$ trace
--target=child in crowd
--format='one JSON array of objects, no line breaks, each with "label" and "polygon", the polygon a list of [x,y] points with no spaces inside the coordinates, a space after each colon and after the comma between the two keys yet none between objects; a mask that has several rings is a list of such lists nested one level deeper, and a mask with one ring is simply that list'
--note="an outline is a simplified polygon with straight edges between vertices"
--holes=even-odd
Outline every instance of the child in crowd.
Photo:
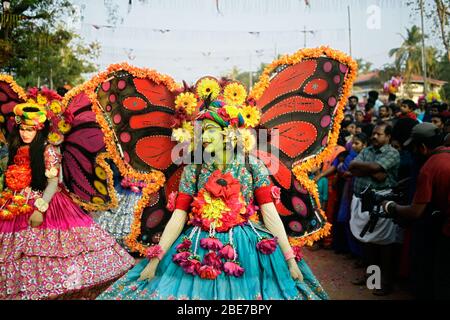
[{"label": "child in crowd", "polygon": [[407,99],[402,101],[400,108],[401,113],[400,118],[410,118],[414,120],[417,120],[417,116],[415,112],[414,111],[416,108],[416,104],[411,100]]}]

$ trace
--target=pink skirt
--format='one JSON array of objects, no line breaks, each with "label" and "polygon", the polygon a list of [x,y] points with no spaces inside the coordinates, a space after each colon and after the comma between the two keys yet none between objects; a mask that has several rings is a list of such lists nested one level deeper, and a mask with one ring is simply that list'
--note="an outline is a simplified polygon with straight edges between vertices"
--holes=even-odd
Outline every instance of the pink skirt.
[{"label": "pink skirt", "polygon": [[29,215],[19,216],[12,220],[0,220],[0,299],[50,299],[74,296],[81,299],[80,292],[95,292],[97,288],[104,287],[125,273],[134,263],[134,259],[123,249],[117,244],[115,240],[104,231],[63,192],[57,192],[52,199],[44,216],[44,222],[38,228],[33,228],[28,225]]}]

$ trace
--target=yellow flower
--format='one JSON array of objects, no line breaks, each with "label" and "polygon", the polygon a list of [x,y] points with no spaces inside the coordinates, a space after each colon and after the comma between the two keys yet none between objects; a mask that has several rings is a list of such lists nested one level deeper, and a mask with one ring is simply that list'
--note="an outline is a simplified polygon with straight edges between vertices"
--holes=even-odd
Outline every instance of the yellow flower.
[{"label": "yellow flower", "polygon": [[231,127],[225,127],[222,131],[223,136],[224,134],[224,141],[227,142],[235,142],[237,138],[237,132],[235,128]]},{"label": "yellow flower", "polygon": [[238,83],[232,83],[228,85],[227,85],[224,90],[224,97],[225,101],[228,105],[239,106],[243,104],[246,98],[247,93],[245,88],[242,84]]},{"label": "yellow flower", "polygon": [[200,80],[196,87],[196,90],[199,97],[204,100],[211,94],[211,100],[215,100],[218,96],[220,94],[221,88],[219,84],[216,80],[209,78],[205,78]]},{"label": "yellow flower", "polygon": [[231,118],[237,118],[239,113],[240,113],[240,109],[235,106],[228,105],[224,106],[224,107],[226,111],[230,117]]},{"label": "yellow flower", "polygon": [[176,141],[181,143],[190,141],[192,137],[190,132],[187,130],[183,128],[172,129],[172,138]]},{"label": "yellow flower", "polygon": [[63,141],[64,137],[60,134],[56,132],[53,132],[49,134],[48,139],[50,143],[55,145],[59,144]]},{"label": "yellow flower", "polygon": [[71,125],[66,122],[64,121],[66,120],[60,120],[58,123],[58,128],[60,132],[64,134],[68,133],[71,129]]},{"label": "yellow flower", "polygon": [[3,115],[0,115],[0,123],[4,123],[5,121],[5,119]]},{"label": "yellow flower", "polygon": [[38,94],[37,99],[37,103],[44,106],[48,103],[48,101],[46,97],[40,94]]},{"label": "yellow flower", "polygon": [[194,129],[194,128],[191,122],[189,121],[183,121],[182,126],[182,128],[189,132],[193,135]]},{"label": "yellow flower", "polygon": [[251,106],[244,106],[241,110],[241,115],[243,116],[245,123],[245,127],[256,127],[258,124],[260,120],[260,114],[259,110],[255,107]]},{"label": "yellow flower", "polygon": [[204,196],[206,204],[203,208],[202,217],[206,219],[220,219],[222,216],[223,212],[227,211],[231,211],[230,210],[226,205],[220,198],[212,199],[207,191],[206,193],[205,191]]},{"label": "yellow flower", "polygon": [[55,100],[51,103],[50,108],[50,109],[55,115],[61,113],[62,109],[61,104],[59,101]]},{"label": "yellow flower", "polygon": [[239,134],[238,139],[239,143],[238,146],[242,146],[242,147],[245,152],[249,152],[250,151],[255,147],[256,143],[256,138],[251,131],[252,130],[246,129],[238,129]]},{"label": "yellow flower", "polygon": [[175,103],[177,109],[184,109],[188,115],[190,115],[194,112],[197,105],[197,100],[194,94],[190,92],[186,92],[188,93],[183,93],[179,94],[176,98]]}]

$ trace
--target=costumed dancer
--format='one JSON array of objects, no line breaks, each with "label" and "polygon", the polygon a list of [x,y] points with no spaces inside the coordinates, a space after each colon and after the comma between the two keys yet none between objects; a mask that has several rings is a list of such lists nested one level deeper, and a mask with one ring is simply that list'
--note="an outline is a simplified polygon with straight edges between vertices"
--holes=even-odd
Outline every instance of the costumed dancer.
[{"label": "costumed dancer", "polygon": [[117,206],[105,211],[92,212],[92,216],[99,225],[112,236],[113,236],[120,245],[127,250],[130,251],[124,240],[130,233],[134,215],[133,214],[135,206],[142,197],[142,189],[146,185],[141,181],[137,182],[127,178],[121,178],[120,174],[117,169],[114,172],[114,189],[116,193],[118,206]]},{"label": "costumed dancer", "polygon": [[116,243],[114,239],[93,222],[92,218],[73,202],[61,181],[61,155],[58,145],[64,137],[64,133],[70,130],[70,124],[62,118],[64,111],[58,95],[47,90],[39,94],[35,93],[36,98],[14,106],[15,124],[8,136],[9,160],[5,176],[6,189],[0,194],[0,299],[30,299],[93,298],[113,281],[126,272],[133,264],[133,258]]},{"label": "costumed dancer", "polygon": [[[235,150],[240,144],[247,153],[254,148],[254,138],[249,129],[259,122],[259,113],[255,107],[242,105],[246,98],[245,88],[241,84],[233,83],[221,88],[216,79],[204,78],[197,85],[197,93],[203,101],[202,110],[195,119],[201,121],[203,146],[206,153],[215,154],[210,161],[199,164],[190,164],[184,167],[176,200],[173,196],[168,208],[175,209],[162,234],[159,244],[150,247],[147,252],[149,260],[145,259],[101,295],[100,299],[327,299],[327,295],[303,259],[298,256],[289,243],[287,235],[275,205],[277,191],[270,179],[268,170],[261,160],[247,155],[247,164],[237,157]],[[181,93],[179,99],[188,102],[190,97],[194,98],[192,93]],[[184,133],[174,129],[174,136]]]}]

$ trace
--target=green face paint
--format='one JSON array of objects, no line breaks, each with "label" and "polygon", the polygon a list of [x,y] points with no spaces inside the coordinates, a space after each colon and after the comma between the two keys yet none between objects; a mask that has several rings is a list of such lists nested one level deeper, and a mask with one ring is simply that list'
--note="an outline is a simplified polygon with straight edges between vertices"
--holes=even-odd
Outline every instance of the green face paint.
[{"label": "green face paint", "polygon": [[202,139],[204,150],[209,153],[214,153],[218,155],[222,153],[224,149],[223,140],[222,129],[218,123],[208,119],[202,120]]}]

